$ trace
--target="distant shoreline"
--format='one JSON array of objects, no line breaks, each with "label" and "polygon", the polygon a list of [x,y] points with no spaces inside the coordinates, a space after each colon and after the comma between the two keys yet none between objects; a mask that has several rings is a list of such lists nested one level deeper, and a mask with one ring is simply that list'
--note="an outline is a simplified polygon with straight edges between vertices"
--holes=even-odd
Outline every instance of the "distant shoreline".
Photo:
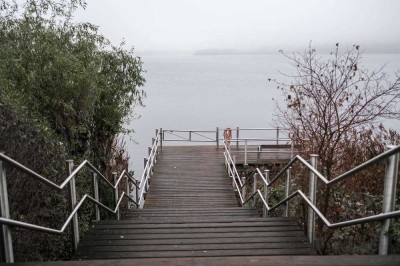
[{"label": "distant shoreline", "polygon": [[[195,51],[192,55],[197,56],[211,56],[234,55],[267,55],[278,54],[280,50],[276,50],[256,51],[258,50],[252,51],[241,50],[225,49],[205,49],[203,50],[199,50]],[[363,54],[400,54],[400,50],[396,51],[392,50],[385,51],[379,50],[370,50],[368,51],[364,51]],[[300,52],[303,50],[299,49],[282,49],[283,51],[291,53],[292,52]],[[321,54],[328,54],[332,52],[331,50],[323,49],[322,49],[318,52]],[[342,50],[345,51],[345,49]]]}]

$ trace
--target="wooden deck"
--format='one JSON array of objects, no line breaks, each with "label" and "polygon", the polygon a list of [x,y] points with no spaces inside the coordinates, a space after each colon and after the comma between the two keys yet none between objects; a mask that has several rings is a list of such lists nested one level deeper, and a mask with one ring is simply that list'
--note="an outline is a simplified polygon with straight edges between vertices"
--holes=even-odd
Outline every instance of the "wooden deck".
[{"label": "wooden deck", "polygon": [[[296,155],[296,151],[287,145],[261,145],[261,152],[258,152],[258,146],[254,145],[247,145],[247,164],[251,165],[278,164],[285,164],[289,162],[294,155]],[[231,155],[235,157],[236,164],[241,165],[245,164],[245,146],[242,145],[236,146],[233,142],[230,146]]]},{"label": "wooden deck", "polygon": [[82,240],[74,258],[80,260],[95,259],[169,258],[174,260],[178,258],[249,256],[294,255],[309,255],[315,253],[298,225],[293,219],[283,218],[272,218],[268,219],[260,218],[255,208],[239,207],[233,191],[231,182],[225,171],[224,158],[222,151],[210,146],[184,146],[182,147],[164,147],[154,171],[144,209],[131,211],[124,216],[123,220],[117,221],[100,221],[93,223],[92,227]]},{"label": "wooden deck", "polygon": [[166,146],[163,150],[155,168],[154,175],[151,181],[150,189],[146,199],[145,208],[214,208],[237,207],[238,205],[232,189],[230,181],[225,172],[224,161],[224,156],[221,151],[217,151],[215,147],[205,146],[188,146],[176,147]]}]

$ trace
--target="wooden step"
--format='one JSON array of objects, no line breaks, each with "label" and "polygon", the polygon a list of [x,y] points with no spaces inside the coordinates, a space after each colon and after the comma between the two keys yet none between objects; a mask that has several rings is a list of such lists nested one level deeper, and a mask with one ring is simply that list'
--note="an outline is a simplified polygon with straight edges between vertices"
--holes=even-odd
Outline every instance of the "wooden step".
[{"label": "wooden step", "polygon": [[44,265],[77,266],[107,266],[111,265],[128,266],[134,265],[147,266],[184,266],[188,265],[201,266],[239,265],[256,266],[295,265],[293,266],[304,265],[318,266],[337,265],[354,265],[373,266],[377,265],[394,266],[400,265],[400,255],[387,256],[369,255],[356,255],[354,256],[346,255],[340,256],[248,256],[244,257],[234,256],[217,257],[163,258],[155,258],[121,259],[98,260],[84,261],[48,262],[35,262],[15,263],[14,266],[38,266]]},{"label": "wooden step", "polygon": [[[82,241],[75,255],[75,259],[151,258],[199,257],[240,256],[260,255],[264,256],[271,255],[287,255],[314,254],[313,250],[295,220],[286,218],[272,219],[256,218],[242,218],[231,221],[227,220],[218,220],[198,221],[188,218],[189,213],[175,210],[175,220],[154,223],[155,219],[142,222],[138,220],[104,221],[94,223]],[[154,210],[155,214],[162,214],[162,210]],[[145,213],[150,214],[152,210],[146,209]],[[201,209],[202,212],[207,213],[207,209]],[[236,208],[240,212],[240,208]]]}]

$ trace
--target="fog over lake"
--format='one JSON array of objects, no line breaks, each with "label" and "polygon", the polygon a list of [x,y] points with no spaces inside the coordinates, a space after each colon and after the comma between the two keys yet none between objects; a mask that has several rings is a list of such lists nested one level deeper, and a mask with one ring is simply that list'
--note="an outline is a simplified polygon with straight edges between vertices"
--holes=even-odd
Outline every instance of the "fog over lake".
[{"label": "fog over lake", "polygon": [[[155,136],[155,128],[176,129],[215,130],[217,126],[221,128],[232,127],[270,127],[274,125],[273,120],[274,107],[277,101],[282,101],[280,93],[274,82],[268,82],[268,78],[276,79],[282,81],[290,81],[278,72],[290,73],[293,69],[286,58],[279,54],[271,55],[232,55],[210,56],[143,56],[144,67],[147,71],[145,75],[147,81],[144,88],[148,95],[144,102],[146,107],[134,109],[142,118],[133,121],[131,126],[136,132],[130,136],[135,141],[128,141],[127,147],[132,159],[133,166],[137,174],[143,170],[143,158],[147,156],[147,147],[151,145],[151,138]],[[386,72],[393,75],[396,70],[400,70],[400,54],[364,54],[362,64],[371,70],[377,69],[386,63]],[[400,131],[400,120],[385,121],[385,125]]]}]

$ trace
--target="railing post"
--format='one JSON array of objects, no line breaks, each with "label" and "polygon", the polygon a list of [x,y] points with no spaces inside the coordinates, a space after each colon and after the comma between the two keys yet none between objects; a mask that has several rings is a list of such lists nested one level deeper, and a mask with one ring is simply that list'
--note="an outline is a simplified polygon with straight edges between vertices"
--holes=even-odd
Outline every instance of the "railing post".
[{"label": "railing post", "polygon": [[294,156],[294,146],[293,139],[291,139],[291,156],[292,160]]},{"label": "railing post", "polygon": [[[150,164],[148,165],[149,167],[147,168],[146,168],[148,161],[148,159],[146,158],[144,158],[144,169],[145,173],[147,171],[150,176]],[[147,193],[149,185],[148,182],[148,178],[143,181],[145,181],[144,186],[144,193]]]},{"label": "railing post", "polygon": [[239,127],[237,127],[236,130],[236,140],[237,138],[236,143],[236,147],[238,151],[239,149]]},{"label": "railing post", "polygon": [[120,219],[120,215],[119,206],[117,207],[118,202],[119,198],[119,192],[117,184],[117,174],[118,173],[114,172],[112,174],[113,183],[115,187],[114,190],[114,201],[115,207],[117,211],[116,213],[117,219],[118,220]]},{"label": "railing post", "polygon": [[260,161],[260,159],[261,155],[260,157],[261,153],[261,146],[257,146],[257,161],[259,164]]},{"label": "railing post", "polygon": [[[253,195],[257,190],[257,173],[254,173],[253,178]],[[253,207],[255,207],[256,203],[256,197],[253,197]]]},{"label": "railing post", "polygon": [[[130,179],[126,176],[125,175],[126,179],[126,192],[125,192],[128,196],[132,196],[131,195],[130,191],[131,192],[129,181]],[[127,198],[127,208],[128,210],[131,209],[131,203],[129,198]]]},{"label": "railing post", "polygon": [[[6,172],[3,161],[0,160],[0,208],[0,214],[2,218],[10,218],[9,207],[8,197],[8,193],[6,177]],[[14,258],[12,241],[11,228],[7,225],[1,225],[2,248],[3,260],[7,263],[14,263]]]},{"label": "railing post", "polygon": [[[399,155],[400,154],[396,153],[387,158],[386,163],[386,169],[384,185],[382,214],[383,213],[394,211],[396,194],[396,190],[398,174],[398,167]],[[389,237],[387,233],[392,222],[392,219],[385,219],[382,223],[380,234],[379,245],[379,255],[387,255],[389,251]],[[388,146],[388,149],[391,149],[397,146]]]},{"label": "railing post", "polygon": [[243,183],[242,192],[242,197],[245,202],[246,199],[246,185],[245,187],[246,178],[244,177],[242,177],[242,185]]},{"label": "railing post", "polygon": [[135,179],[135,184],[136,184],[135,188],[134,192],[135,190],[135,197],[136,203],[139,205],[136,205],[138,210],[140,208],[139,201],[140,200],[139,196],[140,190],[139,185],[140,185],[138,180]]},{"label": "railing post", "polygon": [[164,133],[162,128],[161,127],[159,132],[160,136],[160,150],[162,151],[164,137]]},{"label": "railing post", "polygon": [[[307,232],[310,243],[314,243],[315,231],[315,215],[313,210],[309,205],[308,210],[308,222],[307,226],[308,228]],[[315,205],[316,205],[316,178],[314,173],[310,170],[309,191],[309,197],[311,202]],[[310,155],[311,166],[315,169],[317,169],[317,163],[318,155],[314,154]]]},{"label": "railing post", "polygon": [[[78,216],[76,212],[72,219],[71,225],[72,229],[72,241],[74,250],[76,250],[78,246],[80,237],[79,236],[79,229]],[[75,177],[71,178],[71,179],[69,183],[70,189],[70,208],[71,212],[73,211],[77,202],[76,191],[76,186]],[[73,160],[67,160],[66,162],[67,166],[67,171],[69,177],[72,174],[74,166]]]},{"label": "railing post", "polygon": [[[286,172],[286,176],[285,191],[285,198],[287,198],[289,196],[291,188],[291,183],[290,185],[291,179],[291,173],[292,167],[289,167]],[[289,217],[290,215],[290,203],[288,200],[285,205],[285,217]]]},{"label": "railing post", "polygon": [[[98,201],[99,201],[99,191],[98,180],[97,173],[93,172],[93,191],[94,199]],[[94,204],[95,220],[100,220],[100,210],[98,205],[96,204]]]},{"label": "railing post", "polygon": [[[159,138],[159,131],[160,130],[156,129],[156,138],[155,138],[157,142],[157,138]],[[157,147],[157,157],[160,151],[158,149]],[[158,147],[158,142],[157,145]]]},{"label": "railing post", "polygon": [[248,166],[247,161],[247,138],[245,141],[245,156],[244,163],[244,167],[247,167]]},{"label": "railing post", "polygon": [[[264,198],[266,203],[268,204],[268,187],[265,183],[264,185]],[[263,217],[266,218],[268,217],[268,211],[266,206],[264,206],[263,211]],[[269,170],[267,170],[269,169],[265,170],[265,178],[269,184]]]},{"label": "railing post", "polygon": [[216,141],[217,149],[219,149],[219,127],[216,127]]},{"label": "railing post", "polygon": [[276,145],[279,145],[279,127],[277,127],[276,132]]}]

